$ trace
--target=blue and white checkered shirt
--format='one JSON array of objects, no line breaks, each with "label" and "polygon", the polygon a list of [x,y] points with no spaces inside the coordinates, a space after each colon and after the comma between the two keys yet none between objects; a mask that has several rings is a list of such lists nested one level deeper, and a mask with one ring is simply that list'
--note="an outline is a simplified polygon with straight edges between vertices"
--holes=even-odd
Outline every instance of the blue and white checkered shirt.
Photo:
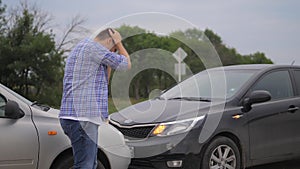
[{"label": "blue and white checkered shirt", "polygon": [[107,66],[109,66],[113,69],[122,70],[126,70],[128,67],[127,57],[111,52],[105,47],[89,38],[86,38],[77,44],[68,57],[66,63],[63,84],[63,93],[59,118],[67,118],[69,117],[74,118],[108,118],[108,85]]}]

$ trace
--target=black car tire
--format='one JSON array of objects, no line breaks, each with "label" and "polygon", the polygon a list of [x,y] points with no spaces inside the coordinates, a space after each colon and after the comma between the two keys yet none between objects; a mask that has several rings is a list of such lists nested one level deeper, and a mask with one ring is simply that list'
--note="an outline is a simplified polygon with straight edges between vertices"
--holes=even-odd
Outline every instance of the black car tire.
[{"label": "black car tire", "polygon": [[[53,165],[54,166],[50,168],[54,169],[73,169],[73,163],[74,165],[73,156],[69,154],[67,155],[62,158]],[[98,158],[98,164],[97,169],[106,169],[100,160]]]},{"label": "black car tire", "polygon": [[[204,151],[202,160],[201,169],[209,169],[214,168],[211,166],[220,166],[217,168],[221,168],[226,169],[228,165],[235,169],[241,169],[241,163],[240,152],[237,146],[234,141],[227,137],[220,136],[211,141]],[[220,156],[221,153],[221,158]]]}]

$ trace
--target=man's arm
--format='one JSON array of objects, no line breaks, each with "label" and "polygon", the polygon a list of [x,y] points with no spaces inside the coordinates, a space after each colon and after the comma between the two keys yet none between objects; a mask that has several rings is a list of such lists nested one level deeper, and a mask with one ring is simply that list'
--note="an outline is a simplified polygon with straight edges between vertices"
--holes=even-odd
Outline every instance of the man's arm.
[{"label": "man's arm", "polygon": [[109,66],[107,67],[108,79],[108,85],[110,81],[111,71],[111,67]]},{"label": "man's arm", "polygon": [[128,69],[131,69],[131,62],[130,57],[127,51],[124,47],[121,41],[117,43],[116,46],[119,52],[119,54],[120,54],[126,57],[127,59],[128,65]]},{"label": "man's arm", "polygon": [[131,62],[130,57],[127,51],[124,47],[121,41],[122,41],[122,38],[119,32],[115,30],[112,32],[110,29],[109,32],[111,36],[116,44],[115,44],[117,49],[119,52],[119,54],[125,56],[127,58],[128,68],[129,69],[131,69]]}]

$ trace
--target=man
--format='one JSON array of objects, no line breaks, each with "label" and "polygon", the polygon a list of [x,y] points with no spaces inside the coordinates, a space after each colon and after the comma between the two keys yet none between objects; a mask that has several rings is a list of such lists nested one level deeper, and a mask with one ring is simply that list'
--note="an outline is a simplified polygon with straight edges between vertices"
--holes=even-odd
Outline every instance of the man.
[{"label": "man", "polygon": [[[108,118],[108,84],[110,69],[126,70],[131,68],[131,63],[130,58],[126,50],[121,43],[121,37],[118,31],[108,28],[101,32],[93,39],[85,39],[78,43],[71,52],[66,62],[63,86],[63,94],[61,106],[61,110],[59,115],[62,128],[71,141],[72,145],[74,160],[74,169],[97,169],[97,149],[98,127],[104,121]],[[112,52],[118,50],[119,54]]]}]

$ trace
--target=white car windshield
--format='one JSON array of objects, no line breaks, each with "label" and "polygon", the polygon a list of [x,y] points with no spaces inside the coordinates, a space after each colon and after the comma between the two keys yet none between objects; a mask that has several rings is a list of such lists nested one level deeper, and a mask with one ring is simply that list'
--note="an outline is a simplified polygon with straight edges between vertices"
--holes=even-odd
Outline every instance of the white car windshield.
[{"label": "white car windshield", "polygon": [[32,102],[27,99],[24,97],[13,91],[5,86],[1,84],[0,85],[0,86],[8,92],[16,97],[28,105],[32,105]]}]

